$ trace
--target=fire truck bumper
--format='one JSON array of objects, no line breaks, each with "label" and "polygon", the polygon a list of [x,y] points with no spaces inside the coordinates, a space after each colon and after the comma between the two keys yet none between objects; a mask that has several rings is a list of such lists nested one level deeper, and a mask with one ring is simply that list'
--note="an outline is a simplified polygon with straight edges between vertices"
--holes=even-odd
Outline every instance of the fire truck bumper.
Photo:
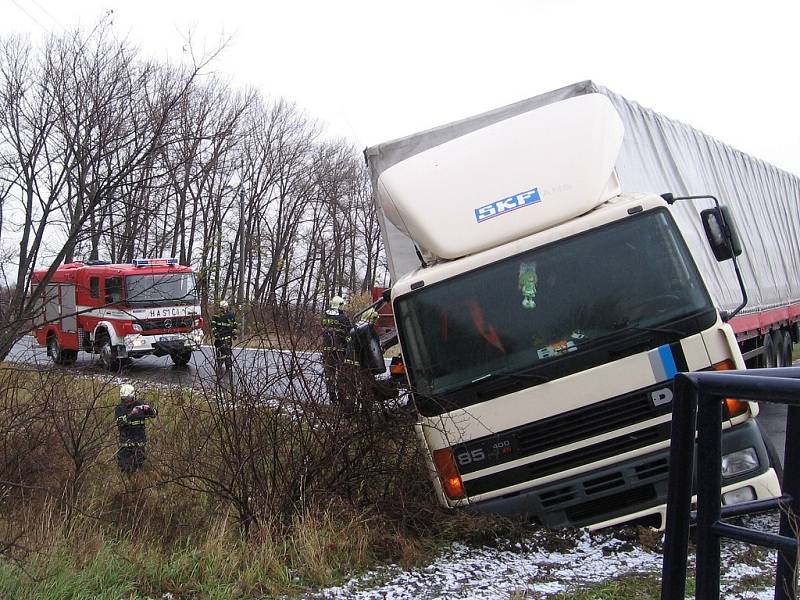
[{"label": "fire truck bumper", "polygon": [[198,349],[203,337],[203,330],[195,330],[189,333],[166,334],[149,336],[139,334],[127,335],[124,339],[124,348],[129,356],[153,354],[160,356]]}]

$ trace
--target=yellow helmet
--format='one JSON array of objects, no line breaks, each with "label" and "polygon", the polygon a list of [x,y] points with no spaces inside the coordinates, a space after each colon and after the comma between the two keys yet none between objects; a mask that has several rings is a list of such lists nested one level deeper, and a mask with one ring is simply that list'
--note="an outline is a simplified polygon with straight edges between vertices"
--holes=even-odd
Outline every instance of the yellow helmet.
[{"label": "yellow helmet", "polygon": [[369,308],[363,313],[361,318],[366,322],[372,324],[378,319],[379,315],[377,311],[373,308]]},{"label": "yellow helmet", "polygon": [[336,309],[340,309],[345,305],[345,301],[342,297],[337,295],[332,298],[330,304],[332,308]]}]

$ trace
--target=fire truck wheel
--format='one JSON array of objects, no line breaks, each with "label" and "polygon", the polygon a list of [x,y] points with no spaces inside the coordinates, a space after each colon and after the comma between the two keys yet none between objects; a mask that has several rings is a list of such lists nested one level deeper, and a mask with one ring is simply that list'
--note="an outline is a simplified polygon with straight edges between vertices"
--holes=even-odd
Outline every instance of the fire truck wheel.
[{"label": "fire truck wheel", "polygon": [[114,372],[119,371],[121,364],[119,359],[118,359],[109,339],[108,338],[104,338],[101,343],[100,352],[100,358],[107,370]]},{"label": "fire truck wheel", "polygon": [[177,366],[185,366],[190,362],[191,358],[191,351],[184,351],[180,352],[171,354],[171,358],[173,362]]},{"label": "fire truck wheel", "polygon": [[59,365],[64,364],[64,360],[62,356],[62,353],[60,345],[55,335],[51,334],[47,340],[47,345],[48,353],[50,357],[54,364]]}]

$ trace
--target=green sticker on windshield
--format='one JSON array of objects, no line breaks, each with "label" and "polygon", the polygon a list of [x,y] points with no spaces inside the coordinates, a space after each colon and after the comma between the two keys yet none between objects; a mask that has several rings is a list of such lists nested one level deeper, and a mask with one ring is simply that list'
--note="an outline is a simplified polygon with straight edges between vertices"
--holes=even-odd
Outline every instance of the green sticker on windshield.
[{"label": "green sticker on windshield", "polygon": [[535,300],[536,288],[538,281],[538,277],[536,269],[536,263],[533,261],[520,263],[519,272],[519,288],[522,294],[522,307],[529,309],[535,308],[536,304]]}]

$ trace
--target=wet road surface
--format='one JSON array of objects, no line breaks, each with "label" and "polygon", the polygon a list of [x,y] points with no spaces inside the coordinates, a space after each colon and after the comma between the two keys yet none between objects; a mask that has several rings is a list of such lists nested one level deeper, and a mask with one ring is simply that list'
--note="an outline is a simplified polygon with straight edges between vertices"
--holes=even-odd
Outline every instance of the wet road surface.
[{"label": "wet road surface", "polygon": [[[104,368],[97,355],[80,352],[74,364],[65,368],[89,375],[112,375],[167,386],[201,387],[213,384],[223,373],[225,380],[235,384],[244,383],[249,387],[271,394],[287,393],[289,386],[302,386],[306,394],[309,385],[318,386],[322,385],[320,357],[318,353],[296,352],[269,349],[233,348],[233,368],[229,371],[217,370],[212,346],[202,346],[200,350],[193,352],[191,362],[185,366],[175,366],[169,356],[160,357],[148,356],[131,360],[120,372],[113,373]],[[52,365],[46,349],[38,346],[34,338],[28,336],[19,341],[12,349],[6,360],[25,364],[47,366]]]}]

